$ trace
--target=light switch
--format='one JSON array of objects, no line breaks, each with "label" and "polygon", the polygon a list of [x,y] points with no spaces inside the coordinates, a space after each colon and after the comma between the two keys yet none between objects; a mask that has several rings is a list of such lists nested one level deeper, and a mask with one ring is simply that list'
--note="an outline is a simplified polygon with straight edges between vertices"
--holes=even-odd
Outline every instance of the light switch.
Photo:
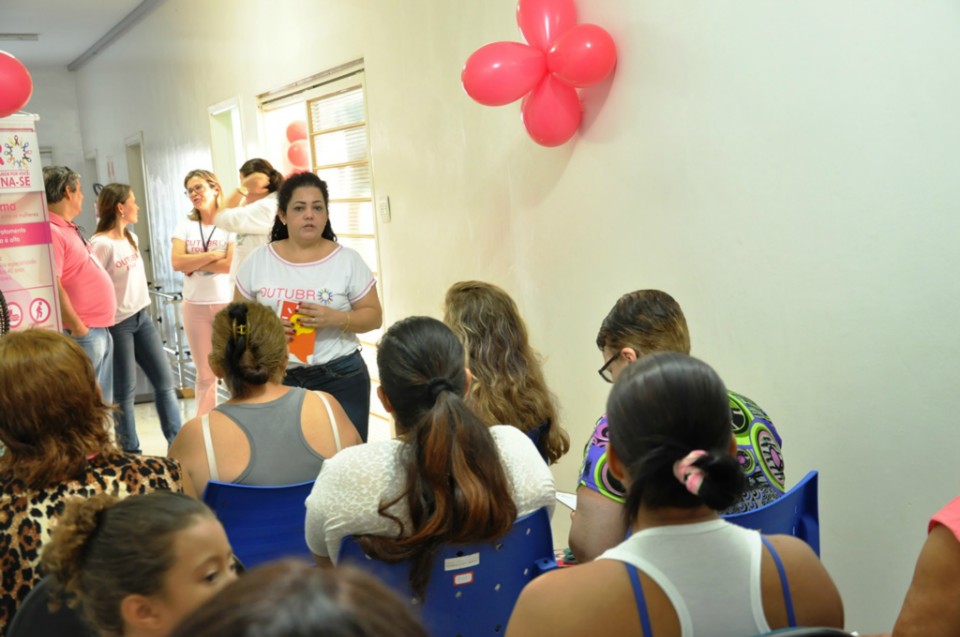
[{"label": "light switch", "polygon": [[386,223],[391,222],[391,213],[389,197],[387,196],[377,198],[377,206],[381,222]]}]

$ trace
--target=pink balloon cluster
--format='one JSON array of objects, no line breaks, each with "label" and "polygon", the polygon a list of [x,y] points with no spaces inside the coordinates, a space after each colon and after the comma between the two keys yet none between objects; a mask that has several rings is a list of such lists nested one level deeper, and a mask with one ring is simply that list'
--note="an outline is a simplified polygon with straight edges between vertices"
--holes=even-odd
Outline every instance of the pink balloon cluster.
[{"label": "pink balloon cluster", "polygon": [[290,123],[286,129],[287,147],[286,158],[291,168],[296,172],[302,172],[310,167],[310,151],[308,139],[307,122],[303,120],[297,120]]},{"label": "pink balloon cluster", "polygon": [[517,42],[496,42],[483,46],[472,54],[465,63],[461,76],[463,86],[468,95],[479,103],[490,106],[504,105],[523,97],[521,111],[523,124],[531,138],[543,146],[557,146],[569,140],[579,127],[582,115],[582,109],[576,88],[591,86],[600,82],[611,73],[616,64],[616,48],[612,38],[603,28],[592,24],[577,24],[576,10],[573,0],[518,0],[517,21],[526,44]]}]

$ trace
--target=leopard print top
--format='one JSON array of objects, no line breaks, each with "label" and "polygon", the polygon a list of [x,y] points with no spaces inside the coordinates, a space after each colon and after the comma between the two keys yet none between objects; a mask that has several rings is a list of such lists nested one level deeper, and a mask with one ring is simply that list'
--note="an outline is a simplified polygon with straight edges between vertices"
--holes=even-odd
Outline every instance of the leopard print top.
[{"label": "leopard print top", "polygon": [[98,456],[90,460],[84,474],[76,479],[37,490],[27,489],[21,480],[14,479],[8,474],[0,475],[0,606],[0,634],[5,634],[7,626],[18,606],[41,577],[39,566],[42,545],[49,539],[51,524],[62,513],[65,500],[73,496],[89,497],[101,493],[109,493],[121,497],[161,490],[182,492],[180,463],[170,459],[125,454],[111,460]]}]

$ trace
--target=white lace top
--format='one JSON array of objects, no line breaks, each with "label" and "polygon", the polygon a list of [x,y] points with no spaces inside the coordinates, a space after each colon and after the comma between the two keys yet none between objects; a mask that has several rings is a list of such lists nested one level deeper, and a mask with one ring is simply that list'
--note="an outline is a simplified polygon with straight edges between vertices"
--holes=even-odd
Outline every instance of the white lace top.
[{"label": "white lace top", "polygon": [[[395,498],[404,487],[406,476],[402,474],[398,456],[404,445],[399,439],[347,447],[325,462],[311,494],[306,501],[306,541],[313,554],[337,560],[342,539],[350,535],[370,534],[379,536],[396,535],[399,531],[396,523],[378,514],[379,503]],[[513,426],[498,425],[490,428],[508,479],[519,517],[544,507],[552,514],[555,504],[555,486],[552,474],[528,436]],[[409,515],[402,500],[389,510],[409,527]]]}]

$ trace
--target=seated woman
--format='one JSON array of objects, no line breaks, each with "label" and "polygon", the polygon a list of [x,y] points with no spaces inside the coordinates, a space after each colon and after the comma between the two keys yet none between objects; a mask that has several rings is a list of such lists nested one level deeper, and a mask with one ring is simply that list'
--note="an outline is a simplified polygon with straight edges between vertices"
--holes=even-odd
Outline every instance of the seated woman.
[{"label": "seated woman", "polygon": [[[668,294],[659,290],[640,290],[623,295],[603,320],[596,340],[605,364],[598,370],[603,379],[612,384],[629,364],[650,353],[668,351],[690,354],[690,338],[685,317],[678,303]],[[577,492],[577,508],[572,517],[569,544],[578,561],[587,562],[622,540],[626,532],[623,514],[626,490],[610,473],[607,460],[608,424],[605,414],[598,420],[584,453]],[[765,412],[747,397],[728,391],[733,431],[738,444],[737,457],[746,478],[745,490],[725,514],[757,508],[780,497],[784,491],[784,468],[780,438]]]},{"label": "seated woman", "polygon": [[210,365],[217,377],[224,379],[232,395],[230,400],[214,409],[208,416],[195,418],[186,423],[170,448],[169,456],[180,461],[201,495],[209,480],[252,485],[281,485],[314,480],[324,462],[343,447],[360,443],[359,436],[336,399],[328,394],[281,385],[287,361],[286,337],[280,319],[267,307],[251,302],[234,302],[214,317]]},{"label": "seated woman", "polygon": [[447,290],[443,321],[458,335],[467,351],[469,368],[473,378],[469,401],[474,412],[489,424],[510,424],[527,433],[547,462],[553,464],[569,450],[569,438],[558,422],[554,397],[547,388],[538,356],[530,346],[526,326],[513,299],[502,289],[494,285],[478,281],[457,282]]},{"label": "seated woman", "polygon": [[610,438],[608,457],[609,469],[627,489],[625,508],[633,535],[591,563],[541,576],[525,588],[510,620],[506,637],[533,635],[577,636],[595,633],[598,617],[604,618],[604,631],[610,634],[672,637],[698,635],[725,636],[754,635],[793,625],[843,627],[843,607],[835,585],[811,548],[790,535],[763,537],[757,532],[730,524],[717,514],[738,499],[745,480],[736,458],[736,442],[730,431],[728,395],[720,378],[707,364],[680,353],[658,353],[639,360],[621,373],[607,402]]},{"label": "seated woman", "polygon": [[449,328],[431,317],[413,317],[397,322],[383,335],[377,354],[381,384],[377,392],[385,408],[395,417],[398,439],[349,448],[325,464],[307,501],[306,542],[321,564],[337,560],[342,538],[358,534],[366,553],[389,562],[413,557],[412,583],[415,591],[424,589],[431,562],[431,548],[439,543],[469,543],[497,538],[508,532],[517,518],[546,506],[552,513],[555,497],[554,478],[529,438],[513,426],[501,425],[488,427],[465,403],[471,380],[461,343]]},{"label": "seated woman", "polygon": [[348,567],[333,569],[319,569],[295,560],[286,560],[261,566],[251,571],[222,591],[187,618],[170,637],[304,637],[310,635],[321,635],[359,637],[427,637],[427,633],[400,598],[374,577]]},{"label": "seated woman", "polygon": [[73,496],[88,497],[105,492],[121,497],[158,490],[184,491],[193,496],[194,491],[175,460],[126,454],[115,445],[108,432],[112,429],[111,407],[103,402],[90,359],[73,339],[48,330],[29,330],[0,337],[0,427],[0,443],[7,448],[0,458],[0,549],[3,562],[3,577],[0,586],[0,635],[31,588],[39,581],[40,551],[48,540],[51,526],[63,509],[65,500]]},{"label": "seated woman", "polygon": [[956,603],[960,592],[960,497],[957,497],[932,517],[928,526],[928,536],[918,559],[913,579],[893,631],[893,637],[927,637],[933,635],[960,635],[960,606]]},{"label": "seated woman", "polygon": [[236,578],[236,561],[222,525],[205,505],[191,497],[164,491],[120,500],[106,494],[69,502],[43,553],[43,569],[54,579],[54,591],[65,591],[70,606],[80,603],[87,619],[101,634],[122,637],[166,637],[183,618]]}]

